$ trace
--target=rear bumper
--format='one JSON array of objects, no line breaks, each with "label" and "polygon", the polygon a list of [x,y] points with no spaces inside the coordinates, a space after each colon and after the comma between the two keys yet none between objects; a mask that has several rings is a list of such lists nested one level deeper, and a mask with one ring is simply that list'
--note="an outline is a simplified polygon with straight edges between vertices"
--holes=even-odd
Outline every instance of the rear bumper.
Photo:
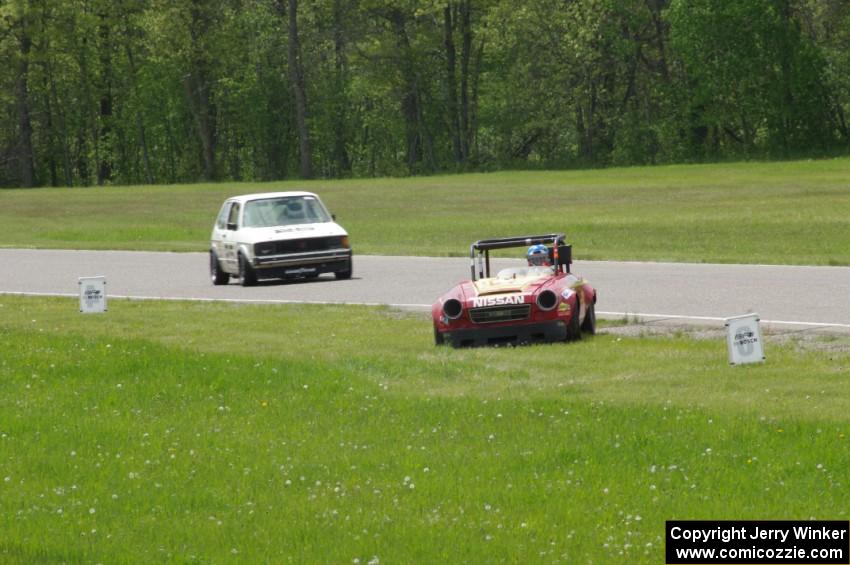
[{"label": "rear bumper", "polygon": [[567,328],[566,323],[560,320],[542,322],[509,326],[460,329],[442,333],[443,339],[454,347],[470,347],[492,345],[514,345],[560,341],[566,340],[567,334]]}]

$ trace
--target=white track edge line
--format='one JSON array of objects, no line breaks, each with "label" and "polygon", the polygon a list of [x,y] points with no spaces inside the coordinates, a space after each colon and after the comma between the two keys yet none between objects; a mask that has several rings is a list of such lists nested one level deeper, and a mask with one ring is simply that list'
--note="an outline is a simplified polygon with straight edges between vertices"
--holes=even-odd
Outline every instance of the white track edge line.
[{"label": "white track edge line", "polygon": [[[424,304],[332,301],[310,300],[212,298],[206,297],[167,297],[124,295],[108,295],[108,298],[137,300],[190,301],[259,304],[300,304],[323,305],[383,306],[395,308],[410,309],[430,309],[431,305]],[[632,312],[597,311],[598,315],[609,317],[624,317],[647,318],[659,320],[684,320],[720,322],[725,322],[726,318],[722,317]],[[761,319],[763,324],[815,327],[830,327],[850,329],[850,324],[830,322],[811,322]],[[24,292],[0,291],[0,295],[61,297],[76,298],[78,294],[70,293]]]}]

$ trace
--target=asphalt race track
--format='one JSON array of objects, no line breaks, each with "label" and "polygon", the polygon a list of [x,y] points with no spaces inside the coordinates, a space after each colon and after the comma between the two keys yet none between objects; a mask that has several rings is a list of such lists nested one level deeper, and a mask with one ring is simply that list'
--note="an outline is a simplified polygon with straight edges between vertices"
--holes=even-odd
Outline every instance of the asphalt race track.
[{"label": "asphalt race track", "polygon": [[[330,274],[313,281],[282,283],[278,281],[262,282],[256,287],[243,288],[234,280],[227,286],[213,287],[208,277],[208,257],[206,253],[177,253],[0,249],[0,293],[78,296],[78,277],[106,275],[108,297],[116,298],[223,300],[233,301],[380,304],[427,310],[437,297],[463,278],[469,278],[469,259],[459,258],[355,256],[353,279],[338,282]],[[827,267],[576,261],[572,270],[588,279],[599,290],[598,316],[616,318],[631,315],[648,322],[661,321],[698,322],[721,325],[724,318],[756,311],[765,325],[804,330],[822,328],[850,333],[850,267]],[[524,264],[522,260],[494,260],[493,269]]]}]

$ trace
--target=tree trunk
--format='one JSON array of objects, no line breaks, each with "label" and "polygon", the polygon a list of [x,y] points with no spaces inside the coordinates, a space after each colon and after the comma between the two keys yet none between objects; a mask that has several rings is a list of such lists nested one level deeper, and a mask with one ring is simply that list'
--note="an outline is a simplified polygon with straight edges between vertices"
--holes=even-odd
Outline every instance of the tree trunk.
[{"label": "tree trunk", "polygon": [[205,179],[213,181],[216,177],[216,161],[215,157],[216,139],[216,131],[215,116],[210,102],[209,89],[204,72],[200,67],[196,67],[194,72],[190,72],[184,79],[184,86],[191,111],[194,117],[202,151],[203,173]]},{"label": "tree trunk", "polygon": [[461,60],[461,102],[460,115],[461,143],[462,157],[464,161],[468,160],[470,152],[470,141],[471,135],[470,131],[469,110],[469,78],[470,60],[472,49],[471,6],[470,7],[471,0],[461,0],[460,6],[461,18],[462,41]]},{"label": "tree trunk", "polygon": [[456,51],[454,43],[454,24],[452,15],[454,8],[450,1],[444,8],[444,45],[446,56],[446,72],[447,106],[449,132],[451,136],[454,159],[455,163],[461,163],[463,159],[457,97],[456,64]]},{"label": "tree trunk", "polygon": [[211,16],[206,12],[209,8],[202,6],[200,0],[193,0],[190,9],[191,21],[189,30],[191,38],[190,71],[184,78],[184,85],[190,109],[194,117],[202,150],[202,161],[204,178],[208,180],[215,180],[217,176],[216,152],[217,136],[216,111],[210,96],[210,81],[208,67],[208,61],[209,57],[203,43],[209,32]]},{"label": "tree trunk", "polygon": [[313,178],[310,135],[308,123],[308,105],[302,61],[302,57],[297,24],[297,0],[288,0],[289,31],[288,46],[288,59],[290,79],[294,93],[296,106],[296,126],[299,138],[300,170],[300,176],[306,179]]},{"label": "tree trunk", "polygon": [[387,16],[395,28],[398,53],[398,59],[403,80],[403,90],[401,102],[402,115],[405,119],[407,150],[407,164],[410,171],[415,172],[418,164],[424,161],[429,170],[434,170],[433,143],[425,125],[418,77],[409,39],[405,26],[406,22],[404,14],[399,9],[393,9]]},{"label": "tree trunk", "polygon": [[475,164],[479,164],[479,149],[477,131],[478,133],[478,108],[479,86],[482,62],[485,42],[483,36],[479,41],[479,43],[473,63],[472,82],[472,96],[470,110],[470,122],[468,136],[468,143],[471,153],[467,158]]},{"label": "tree trunk", "polygon": [[[149,152],[144,125],[140,109],[136,111],[136,123],[139,143],[142,150],[143,162],[145,178],[147,184],[154,184],[155,180],[152,170],[149,156]],[[130,74],[134,87],[136,83],[136,67],[134,55],[129,43],[129,38],[128,43],[124,45],[127,56]]]},{"label": "tree trunk", "polygon": [[24,15],[20,22],[20,34],[18,38],[20,59],[16,84],[16,103],[18,115],[19,137],[18,152],[21,188],[32,188],[35,184],[34,150],[32,140],[33,133],[30,112],[29,83],[29,60],[32,43],[28,28],[28,23]]},{"label": "tree trunk", "polygon": [[337,176],[344,176],[351,172],[351,162],[346,145],[346,118],[348,101],[345,93],[346,81],[346,70],[347,64],[345,52],[344,25],[345,20],[340,0],[334,0],[334,43],[335,65],[336,101],[334,125],[334,158]]},{"label": "tree trunk", "polygon": [[659,64],[661,74],[665,82],[669,82],[670,77],[666,51],[665,40],[668,32],[665,28],[665,24],[663,18],[662,13],[668,3],[664,0],[647,0],[647,5],[650,11],[651,16],[655,33],[654,36],[655,43],[658,50]]},{"label": "tree trunk", "polygon": [[108,14],[101,12],[98,28],[101,79],[100,90],[100,125],[98,135],[98,143],[100,147],[97,180],[99,186],[112,179],[112,165],[113,157],[110,137],[113,108],[112,89],[112,58],[111,53],[112,49]]},{"label": "tree trunk", "polygon": [[73,178],[71,160],[71,151],[69,145],[69,140],[66,120],[62,105],[59,100],[53,72],[53,66],[48,58],[46,65],[46,78],[49,84],[49,93],[48,100],[52,100],[52,105],[56,107],[57,116],[59,120],[59,135],[61,136],[62,160],[64,178],[65,186],[69,187],[73,186]]}]

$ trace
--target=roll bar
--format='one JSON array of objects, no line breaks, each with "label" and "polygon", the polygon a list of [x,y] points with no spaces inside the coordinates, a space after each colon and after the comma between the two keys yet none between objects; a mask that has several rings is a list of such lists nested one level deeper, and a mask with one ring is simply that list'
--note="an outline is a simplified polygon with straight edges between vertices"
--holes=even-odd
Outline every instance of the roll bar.
[{"label": "roll bar", "polygon": [[[490,277],[490,259],[489,254],[490,250],[521,247],[529,247],[536,244],[542,244],[548,246],[550,260],[556,271],[570,273],[571,255],[571,245],[565,244],[565,237],[563,233],[554,233],[550,234],[479,240],[470,245],[470,260],[471,276],[473,281],[481,278]],[[478,259],[476,272],[476,258]]]}]

